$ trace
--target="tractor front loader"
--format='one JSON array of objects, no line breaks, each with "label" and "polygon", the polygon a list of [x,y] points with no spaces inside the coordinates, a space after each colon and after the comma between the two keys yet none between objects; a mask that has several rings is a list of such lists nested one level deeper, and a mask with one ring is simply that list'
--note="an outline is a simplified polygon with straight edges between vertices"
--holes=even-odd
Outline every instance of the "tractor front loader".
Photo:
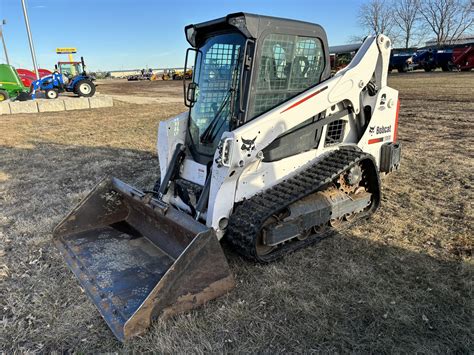
[{"label": "tractor front loader", "polygon": [[232,248],[246,258],[256,262],[267,263],[328,237],[338,230],[348,228],[356,221],[370,217],[381,201],[380,176],[399,169],[401,148],[397,140],[398,114],[398,92],[386,85],[391,43],[385,35],[369,36],[348,65],[331,76],[327,37],[321,26],[311,23],[237,12],[222,18],[185,27],[186,37],[191,47],[187,52],[195,52],[192,82],[183,81],[185,104],[189,107],[188,111],[159,123],[157,148],[161,174],[153,189],[141,191],[115,178],[105,178],[90,193],[54,230],[54,240],[68,264],[118,339],[125,340],[144,332],[153,319],[173,315],[201,305],[234,288],[233,277],[219,242],[224,236]]}]

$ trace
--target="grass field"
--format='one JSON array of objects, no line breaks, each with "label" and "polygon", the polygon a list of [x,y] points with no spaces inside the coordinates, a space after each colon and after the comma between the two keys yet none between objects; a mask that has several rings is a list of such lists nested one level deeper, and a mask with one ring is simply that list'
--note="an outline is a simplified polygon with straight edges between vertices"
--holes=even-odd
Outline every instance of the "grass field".
[{"label": "grass field", "polygon": [[155,104],[138,105],[116,101],[114,107],[94,110],[24,115],[0,116],[0,351],[73,351],[82,352],[115,351],[204,352],[373,352],[474,353],[473,334],[473,191],[474,73],[448,73],[434,72],[389,76],[389,84],[400,91],[401,103],[399,134],[403,147],[402,169],[384,180],[382,206],[372,219],[346,232],[269,265],[256,265],[242,259],[223,245],[238,284],[235,290],[199,309],[164,322],[156,321],[147,335],[122,345],[116,340],[52,244],[51,230],[103,175],[110,174],[140,188],[149,188],[157,177],[158,168],[155,150],[157,122],[185,110],[179,99],[182,94],[181,83],[165,82],[104,82],[98,89],[104,93],[125,95],[130,94],[159,98]]}]

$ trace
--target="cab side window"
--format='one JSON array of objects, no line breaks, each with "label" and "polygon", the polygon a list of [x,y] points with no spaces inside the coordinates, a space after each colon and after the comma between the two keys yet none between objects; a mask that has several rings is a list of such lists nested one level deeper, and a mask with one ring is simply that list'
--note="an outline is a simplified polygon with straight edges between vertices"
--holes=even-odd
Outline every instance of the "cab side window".
[{"label": "cab side window", "polygon": [[321,41],[317,38],[296,36],[292,35],[270,34],[264,40],[263,45],[261,50],[260,63],[257,63],[258,73],[256,87],[256,91],[253,104],[250,110],[250,117],[253,118],[265,112],[318,83],[325,66],[324,53]]}]

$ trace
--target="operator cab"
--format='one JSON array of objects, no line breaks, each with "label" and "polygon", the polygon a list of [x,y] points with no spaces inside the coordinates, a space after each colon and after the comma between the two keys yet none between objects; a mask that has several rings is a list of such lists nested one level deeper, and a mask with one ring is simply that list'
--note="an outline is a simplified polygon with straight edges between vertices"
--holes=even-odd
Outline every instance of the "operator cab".
[{"label": "operator cab", "polygon": [[73,77],[82,73],[83,72],[81,62],[58,62],[58,66],[59,72],[69,78],[69,79]]},{"label": "operator cab", "polygon": [[185,72],[188,66],[188,59],[190,52],[195,52],[193,81],[185,87],[185,103],[190,109],[187,144],[195,161],[204,164],[210,164],[223,132],[230,131],[309,89],[330,77],[330,65],[326,34],[321,26],[306,22],[242,13],[236,13],[212,21],[186,26],[185,31],[187,39],[191,46],[186,55]]}]

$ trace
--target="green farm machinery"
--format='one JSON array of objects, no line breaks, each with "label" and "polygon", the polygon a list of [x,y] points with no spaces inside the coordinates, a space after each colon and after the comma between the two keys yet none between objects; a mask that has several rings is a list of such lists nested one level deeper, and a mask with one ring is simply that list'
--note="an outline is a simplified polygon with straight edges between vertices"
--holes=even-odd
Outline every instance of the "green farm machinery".
[{"label": "green farm machinery", "polygon": [[5,64],[0,64],[0,102],[10,99],[27,100],[29,92],[29,88],[25,87],[22,82],[18,74],[13,66]]}]

